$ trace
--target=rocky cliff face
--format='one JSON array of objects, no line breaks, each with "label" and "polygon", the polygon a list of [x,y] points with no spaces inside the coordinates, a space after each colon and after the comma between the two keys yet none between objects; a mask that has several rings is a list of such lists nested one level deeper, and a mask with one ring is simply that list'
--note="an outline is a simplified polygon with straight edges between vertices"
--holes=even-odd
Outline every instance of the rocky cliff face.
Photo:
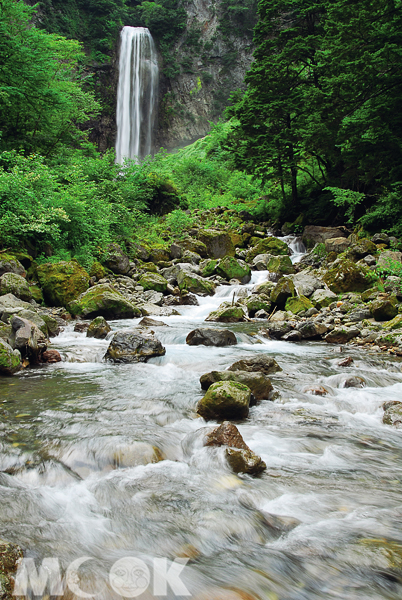
[{"label": "rocky cliff face", "polygon": [[244,77],[252,61],[252,33],[250,29],[233,26],[232,32],[228,35],[222,28],[222,24],[229,17],[225,13],[224,3],[219,1],[213,2],[206,0],[191,0],[186,4],[187,18],[187,28],[177,43],[173,52],[180,66],[180,73],[173,79],[169,79],[162,75],[160,83],[160,98],[159,123],[156,138],[156,148],[163,147],[170,149],[186,145],[205,135],[210,130],[210,121],[216,121],[222,114],[231,92],[244,86]]}]

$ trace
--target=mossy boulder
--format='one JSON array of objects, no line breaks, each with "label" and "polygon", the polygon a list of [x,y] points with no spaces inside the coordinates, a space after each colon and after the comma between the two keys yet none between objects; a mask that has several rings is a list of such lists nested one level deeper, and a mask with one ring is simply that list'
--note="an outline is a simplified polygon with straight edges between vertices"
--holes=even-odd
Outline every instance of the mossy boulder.
[{"label": "mossy boulder", "polygon": [[310,299],[314,306],[318,309],[320,309],[328,306],[338,299],[335,293],[329,290],[322,289],[318,289],[311,295]]},{"label": "mossy boulder", "polygon": [[30,290],[27,282],[25,278],[20,275],[13,273],[4,273],[0,278],[0,295],[4,295],[10,293],[22,300],[29,302],[32,298],[32,294]]},{"label": "mossy boulder", "polygon": [[44,312],[39,312],[40,316],[46,324],[48,332],[48,336],[50,337],[54,337],[60,334],[60,327],[56,319],[53,317]]},{"label": "mossy boulder", "polygon": [[120,331],[115,334],[107,351],[105,358],[116,363],[130,363],[145,362],[152,357],[163,356],[166,352],[166,350],[158,339],[154,336],[152,332],[148,332],[141,329],[134,328],[130,330]]},{"label": "mossy boulder", "polygon": [[269,399],[270,395],[273,391],[273,387],[270,379],[264,373],[241,371],[212,371],[201,376],[200,380],[201,386],[203,390],[208,390],[214,383],[222,381],[233,381],[241,383],[249,387],[255,399],[256,400]]},{"label": "mossy boulder", "polygon": [[209,295],[213,295],[215,291],[215,285],[213,282],[205,280],[200,276],[192,272],[181,270],[177,276],[177,280],[180,291],[186,290],[192,293],[204,296]]},{"label": "mossy boulder", "polygon": [[269,296],[262,294],[258,295],[254,294],[244,300],[246,308],[247,306],[248,313],[251,318],[255,316],[258,311],[263,310],[268,313],[271,307],[271,304]]},{"label": "mossy boulder", "polygon": [[289,255],[290,251],[286,243],[274,237],[269,237],[259,241],[247,254],[247,261],[250,262],[259,254],[271,254],[276,256],[281,255]]},{"label": "mossy boulder", "polygon": [[291,297],[286,301],[285,308],[286,311],[290,311],[294,314],[299,314],[299,313],[314,307],[314,306],[310,300],[304,296],[298,296],[296,297]]},{"label": "mossy boulder", "polygon": [[271,293],[271,302],[281,309],[284,309],[288,298],[295,296],[296,292],[295,287],[293,281],[289,278],[282,277],[279,281]]},{"label": "mossy boulder", "polygon": [[208,253],[207,246],[201,241],[190,237],[182,241],[178,242],[177,241],[177,245],[184,251],[188,250],[198,254],[202,257],[207,257]]},{"label": "mossy boulder", "polygon": [[20,352],[16,349],[14,350],[4,339],[0,338],[0,375],[12,375],[17,372],[22,368],[21,360],[21,356]]},{"label": "mossy boulder", "polygon": [[152,273],[158,273],[158,269],[156,265],[153,262],[149,262],[142,265],[141,264],[141,268],[147,272]]},{"label": "mossy boulder", "polygon": [[365,239],[361,239],[358,243],[353,245],[348,252],[348,255],[352,256],[356,261],[366,256],[374,254],[377,252],[377,248],[376,244],[366,238]]},{"label": "mossy boulder", "polygon": [[103,316],[98,316],[91,322],[87,330],[86,337],[98,339],[105,339],[110,331],[113,331]]},{"label": "mossy boulder", "polygon": [[267,296],[270,297],[272,292],[276,285],[274,282],[270,281],[266,281],[266,282],[259,284],[258,284],[253,288],[252,293],[255,294],[262,294]]},{"label": "mossy boulder", "polygon": [[6,273],[14,273],[23,276],[26,274],[25,268],[24,267],[19,260],[17,260],[14,256],[8,255],[4,253],[0,253],[0,276]]},{"label": "mossy boulder", "polygon": [[243,283],[248,283],[251,278],[251,270],[249,266],[243,261],[235,258],[231,256],[225,256],[219,263],[216,268],[217,273],[228,280],[237,279]]},{"label": "mossy boulder", "polygon": [[246,316],[243,308],[239,307],[228,302],[224,302],[217,310],[211,312],[205,320],[209,322],[220,322],[229,323],[245,321],[246,320]]},{"label": "mossy boulder", "polygon": [[402,314],[399,314],[396,316],[391,320],[383,324],[383,329],[391,331],[393,330],[402,328]]},{"label": "mossy boulder", "polygon": [[398,312],[398,308],[396,298],[392,296],[388,298],[379,298],[375,300],[369,304],[369,309],[371,314],[376,321],[388,321],[392,319],[397,316]]},{"label": "mossy boulder", "polygon": [[198,238],[206,247],[208,257],[216,259],[226,256],[235,256],[235,247],[231,239],[230,235],[226,232],[210,229],[206,230],[200,230],[198,233]]},{"label": "mossy boulder", "polygon": [[68,305],[68,309],[73,316],[77,316],[93,318],[98,316],[102,316],[107,319],[127,319],[141,316],[141,312],[139,308],[130,303],[121,293],[117,291],[108,284],[101,284],[93,287],[79,296],[79,298]]},{"label": "mossy boulder", "polygon": [[197,412],[207,420],[215,419],[218,420],[234,420],[243,419],[248,416],[251,391],[249,387],[241,383],[232,381],[224,381],[212,384],[205,395],[199,402],[197,406]]},{"label": "mossy boulder", "polygon": [[30,285],[29,288],[31,295],[32,299],[39,304],[43,304],[44,302],[44,298],[43,293],[40,287],[36,285]]},{"label": "mossy boulder", "polygon": [[147,273],[142,275],[138,283],[140,285],[144,288],[144,291],[153,290],[162,293],[166,293],[167,290],[168,282],[162,275],[155,273]]},{"label": "mossy boulder", "polygon": [[100,263],[96,261],[92,264],[92,265],[89,273],[90,277],[96,277],[97,280],[99,280],[106,277],[107,273],[107,271],[105,267]]},{"label": "mossy boulder", "polygon": [[170,260],[170,250],[166,248],[162,247],[155,247],[157,248],[152,248],[150,251],[150,260],[154,263],[165,262]]},{"label": "mossy boulder", "polygon": [[62,306],[67,307],[69,303],[76,299],[89,288],[89,275],[83,267],[78,262],[74,261],[63,261],[55,264],[49,263],[40,265],[37,269],[37,274],[44,296],[46,303],[52,306]]},{"label": "mossy boulder", "polygon": [[259,456],[249,449],[248,450],[232,448],[228,447],[225,451],[227,461],[232,470],[236,473],[246,473],[252,475],[262,473],[266,468],[266,464]]},{"label": "mossy boulder", "polygon": [[267,263],[266,267],[268,271],[272,273],[291,274],[295,273],[295,269],[293,265],[289,256],[287,255],[283,255],[279,256],[272,256]]},{"label": "mossy boulder", "polygon": [[219,263],[219,259],[207,259],[200,264],[201,272],[202,277],[209,277],[215,274],[216,272],[216,268]]},{"label": "mossy boulder", "polygon": [[244,245],[244,238],[242,234],[237,231],[229,231],[228,234],[229,235],[232,242],[235,247],[243,247]]},{"label": "mossy boulder", "polygon": [[323,277],[323,281],[327,284],[331,291],[335,293],[341,293],[353,291],[363,291],[372,285],[372,280],[373,274],[368,267],[355,263],[351,260],[347,259],[336,261],[331,269],[328,270]]}]

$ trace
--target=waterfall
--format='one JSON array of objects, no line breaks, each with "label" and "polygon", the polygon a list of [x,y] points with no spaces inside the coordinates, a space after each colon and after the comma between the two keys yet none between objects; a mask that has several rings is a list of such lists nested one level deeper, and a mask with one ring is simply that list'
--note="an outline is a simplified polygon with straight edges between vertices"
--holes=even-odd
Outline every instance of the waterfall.
[{"label": "waterfall", "polygon": [[157,110],[158,82],[158,68],[156,48],[152,37],[148,29],[140,27],[136,28],[125,26],[121,32],[121,41],[119,67],[119,77],[117,97],[117,124],[116,161],[122,165],[125,158],[135,158],[140,159],[152,153],[153,135]]}]

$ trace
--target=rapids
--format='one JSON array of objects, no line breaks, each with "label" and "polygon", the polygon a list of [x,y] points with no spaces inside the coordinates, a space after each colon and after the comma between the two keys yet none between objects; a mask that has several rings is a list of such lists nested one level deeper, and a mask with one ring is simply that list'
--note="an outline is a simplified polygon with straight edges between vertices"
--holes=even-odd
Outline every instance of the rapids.
[{"label": "rapids", "polygon": [[[18,376],[0,379],[1,422],[0,427],[0,512],[1,536],[16,543],[39,565],[44,557],[57,557],[63,569],[80,557],[92,557],[80,568],[83,589],[101,599],[119,598],[107,582],[111,565],[123,557],[139,557],[151,568],[153,557],[190,557],[180,577],[194,598],[216,599],[212,588],[242,590],[244,595],[231,597],[276,600],[369,600],[402,598],[402,533],[402,432],[382,424],[382,402],[401,398],[402,388],[401,364],[397,359],[346,349],[355,362],[348,368],[339,367],[340,349],[318,342],[290,343],[259,338],[257,324],[204,324],[209,327],[227,327],[237,333],[238,345],[225,348],[186,347],[186,334],[203,322],[208,313],[223,301],[267,279],[268,272],[254,272],[252,282],[246,286],[221,286],[214,297],[199,298],[199,307],[178,307],[182,315],[159,319],[169,326],[154,329],[156,335],[166,347],[166,355],[143,364],[118,365],[102,362],[109,340],[87,339],[83,333],[75,333],[71,324],[51,344],[63,355],[63,362],[29,370]],[[223,449],[201,447],[198,430],[208,425],[195,414],[195,405],[202,395],[198,378],[205,372],[227,368],[236,360],[265,352],[275,357],[284,371],[270,376],[279,397],[250,408],[250,417],[237,425],[247,444],[267,463],[267,470],[259,477],[233,475],[223,459]],[[116,468],[115,448],[129,447],[133,442],[146,442],[160,449],[165,460],[154,464]],[[347,376],[358,375],[366,380],[365,388],[344,388]],[[111,322],[113,330],[131,327],[140,319]],[[310,394],[309,388],[322,384],[329,392],[325,397]],[[272,526],[272,517],[287,517],[281,530]],[[166,598],[183,598],[168,587]],[[150,587],[140,598],[156,598]]]}]

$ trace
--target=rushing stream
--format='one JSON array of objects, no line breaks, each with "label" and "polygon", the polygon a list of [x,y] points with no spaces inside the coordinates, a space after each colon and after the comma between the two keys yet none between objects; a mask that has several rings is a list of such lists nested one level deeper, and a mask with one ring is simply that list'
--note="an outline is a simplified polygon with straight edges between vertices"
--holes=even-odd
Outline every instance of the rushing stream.
[{"label": "rushing stream", "polygon": [[[80,557],[94,558],[81,566],[82,587],[100,599],[119,598],[108,583],[109,570],[116,561],[125,557],[139,557],[152,568],[153,557],[190,557],[180,577],[195,599],[258,598],[272,600],[308,600],[336,598],[344,600],[401,599],[402,529],[402,432],[382,424],[382,402],[400,399],[402,391],[401,363],[396,359],[348,349],[355,362],[349,368],[339,367],[340,348],[321,343],[289,343],[258,338],[259,324],[204,324],[209,327],[227,327],[236,333],[239,345],[223,348],[186,346],[185,337],[219,304],[267,279],[268,272],[254,272],[252,282],[246,286],[222,286],[213,297],[199,298],[200,306],[178,307],[182,315],[159,319],[169,326],[155,328],[155,333],[165,346],[167,355],[144,364],[114,365],[101,361],[109,342],[89,339],[70,325],[52,343],[62,354],[64,362],[27,371],[21,376],[0,379],[1,417],[0,517],[2,537],[18,543],[38,566],[44,557],[57,557],[63,569]],[[284,371],[270,376],[279,397],[274,401],[263,401],[250,409],[249,419],[237,425],[247,445],[264,459],[268,469],[259,477],[233,475],[224,460],[224,448],[203,448],[198,429],[212,425],[197,417],[194,407],[203,394],[198,379],[206,371],[227,369],[236,360],[262,353],[272,354]],[[125,467],[116,457],[135,453],[135,442],[144,442],[160,449],[165,460],[152,464]],[[360,375],[366,382],[365,388],[344,388],[347,376]],[[113,330],[134,326],[140,319],[111,322]],[[216,589],[242,590],[243,596],[214,595]],[[310,388],[325,385],[328,396],[312,395]],[[156,598],[151,586],[140,598]],[[166,599],[182,598],[168,588]],[[277,529],[275,517],[284,517]]]}]

